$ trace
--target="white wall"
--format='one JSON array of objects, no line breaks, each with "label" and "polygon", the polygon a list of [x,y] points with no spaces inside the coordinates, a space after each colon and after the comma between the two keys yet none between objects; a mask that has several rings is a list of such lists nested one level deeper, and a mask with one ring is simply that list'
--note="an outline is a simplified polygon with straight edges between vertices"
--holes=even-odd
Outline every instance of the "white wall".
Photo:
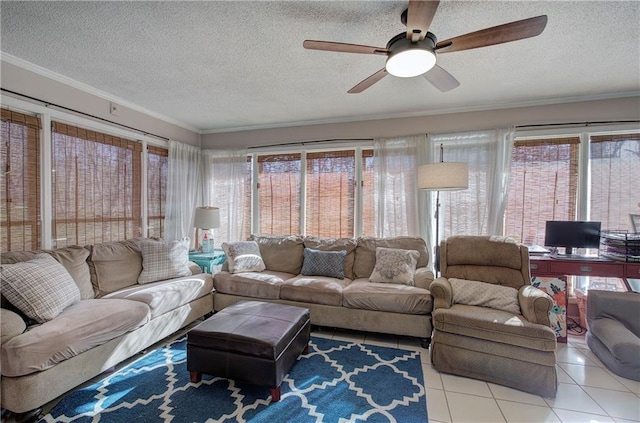
[{"label": "white wall", "polygon": [[428,133],[432,134],[457,132],[523,125],[596,121],[640,120],[640,96],[622,98],[505,109],[434,115],[420,117],[400,118],[343,123],[303,126],[223,133],[202,134],[202,148],[207,149],[253,147],[293,142],[333,139],[388,137],[421,133]]},{"label": "white wall", "polygon": [[[25,69],[3,60],[0,67],[1,83],[2,88],[86,113],[104,119],[156,135],[196,146],[200,146],[200,134],[196,132],[168,122],[133,109],[120,105],[118,117],[110,114],[110,101],[104,98]],[[11,96],[4,91],[2,95]],[[24,99],[18,95],[17,99]]]}]

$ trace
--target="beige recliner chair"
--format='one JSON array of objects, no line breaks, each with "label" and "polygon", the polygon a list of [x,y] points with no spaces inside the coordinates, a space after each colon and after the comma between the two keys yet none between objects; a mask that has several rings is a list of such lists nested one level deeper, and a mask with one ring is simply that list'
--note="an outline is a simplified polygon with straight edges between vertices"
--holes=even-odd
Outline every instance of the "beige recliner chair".
[{"label": "beige recliner chair", "polygon": [[430,289],[434,299],[433,323],[434,329],[431,347],[431,363],[439,371],[474,378],[507,386],[546,397],[555,397],[557,388],[556,359],[556,335],[550,327],[549,312],[554,304],[547,294],[531,285],[528,251],[526,247],[506,238],[474,236],[453,236],[442,242],[440,250],[441,276],[431,284]]}]

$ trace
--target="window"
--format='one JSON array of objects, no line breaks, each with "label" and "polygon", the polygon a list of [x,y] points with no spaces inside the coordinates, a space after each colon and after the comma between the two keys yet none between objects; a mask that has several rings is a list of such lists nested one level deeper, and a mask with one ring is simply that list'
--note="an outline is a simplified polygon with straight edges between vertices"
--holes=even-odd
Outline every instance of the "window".
[{"label": "window", "polygon": [[630,214],[640,214],[640,133],[624,134],[594,136],[590,138],[591,175],[590,190],[590,220],[601,221],[603,230],[626,230],[633,232],[630,218]]},{"label": "window", "polygon": [[544,245],[545,224],[549,220],[576,220],[576,199],[578,180],[578,160],[579,138],[575,137],[527,140],[516,141],[513,148],[508,201],[505,217],[505,234],[527,245]]},{"label": "window", "polygon": [[301,154],[292,154],[263,155],[258,157],[259,228],[259,234],[274,234],[278,235],[295,234],[300,234],[300,210]]},{"label": "window", "polygon": [[2,108],[1,114],[0,179],[1,192],[0,207],[0,222],[1,226],[0,245],[0,252],[27,250],[34,250],[40,248],[40,121],[38,117],[27,115]]},{"label": "window", "polygon": [[164,225],[167,185],[168,159],[168,149],[152,146],[148,146],[147,151],[147,215],[148,237],[155,237],[162,238],[164,234]]},{"label": "window", "polygon": [[61,247],[75,244],[84,245],[126,239],[141,236],[141,145],[136,142],[53,121],[52,126],[52,140],[53,228],[54,247]]},{"label": "window", "polygon": [[354,237],[355,180],[355,151],[351,150],[341,151],[307,153],[306,158],[306,234],[324,237]]},{"label": "window", "polygon": [[362,155],[362,236],[368,236],[372,237],[376,236],[375,223],[376,223],[375,214],[375,187],[374,150],[363,150]]}]

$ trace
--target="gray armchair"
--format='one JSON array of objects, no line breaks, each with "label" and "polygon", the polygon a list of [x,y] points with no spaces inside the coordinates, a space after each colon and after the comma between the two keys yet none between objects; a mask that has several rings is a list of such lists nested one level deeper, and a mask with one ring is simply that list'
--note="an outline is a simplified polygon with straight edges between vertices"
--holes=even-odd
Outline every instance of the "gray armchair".
[{"label": "gray armchair", "polygon": [[586,337],[587,344],[592,351],[611,371],[620,376],[640,382],[640,294],[633,292],[615,292],[595,290],[589,290],[587,298],[587,323],[588,331]]},{"label": "gray armchair", "polygon": [[431,347],[431,364],[439,371],[478,379],[503,385],[547,397],[555,397],[557,388],[556,357],[556,335],[550,326],[549,313],[553,304],[551,298],[545,293],[531,285],[528,251],[526,247],[503,238],[472,236],[453,236],[442,242],[440,250],[441,276],[431,284],[430,289],[434,299],[433,323],[434,329]]}]

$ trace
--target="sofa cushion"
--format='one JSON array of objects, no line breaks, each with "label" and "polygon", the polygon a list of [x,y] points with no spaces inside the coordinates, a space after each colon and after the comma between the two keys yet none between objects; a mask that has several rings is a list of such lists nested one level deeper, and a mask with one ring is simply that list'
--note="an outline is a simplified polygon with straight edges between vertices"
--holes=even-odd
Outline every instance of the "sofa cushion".
[{"label": "sofa cushion", "polygon": [[556,347],[556,336],[554,330],[547,326],[531,323],[522,316],[499,310],[484,307],[455,304],[447,309],[436,309],[433,313],[433,326],[437,330],[490,341],[496,343],[500,343],[545,351],[554,351]]},{"label": "sofa cushion", "polygon": [[39,323],[43,323],[54,318],[66,308],[80,300],[80,291],[68,271],[61,264],[48,254],[42,253],[27,261],[13,264],[4,264],[0,266],[2,271],[2,291],[7,300],[27,316]]},{"label": "sofa cushion", "polygon": [[0,344],[3,344],[10,339],[14,337],[23,333],[26,329],[26,324],[22,317],[16,313],[10,310],[2,308],[0,311]]},{"label": "sofa cushion", "polygon": [[514,288],[478,281],[474,281],[452,278],[447,279],[451,285],[452,291],[452,302],[455,304],[462,304],[486,307],[509,312],[515,314],[521,314],[518,296],[518,291]]},{"label": "sofa cushion", "polygon": [[343,289],[351,283],[350,279],[341,279],[319,276],[297,276],[287,280],[281,285],[280,292],[280,299],[285,300],[337,306],[341,306],[343,301]]},{"label": "sofa cushion", "polygon": [[409,250],[415,250],[419,252],[419,256],[416,267],[426,267],[429,262],[429,255],[425,240],[419,237],[400,236],[402,237],[383,238],[361,237],[357,239],[357,246],[355,251],[354,274],[354,278],[369,278],[375,266],[376,260],[376,247],[395,248]]},{"label": "sofa cushion", "polygon": [[283,236],[261,235],[251,235],[249,239],[257,242],[259,246],[261,256],[268,270],[288,273],[296,275],[300,273],[303,260],[303,237],[295,235]]},{"label": "sofa cushion", "polygon": [[250,272],[237,274],[233,274],[224,271],[217,273],[214,277],[214,287],[217,292],[231,295],[235,295],[254,298],[275,299],[280,299],[280,287],[284,281],[294,276],[293,274],[268,270],[261,272]]},{"label": "sofa cushion", "polygon": [[409,314],[427,314],[431,312],[433,307],[431,293],[427,290],[411,286],[399,284],[377,283],[370,282],[364,279],[357,279],[343,289],[343,306],[350,308],[382,311]]},{"label": "sofa cushion", "polygon": [[345,277],[344,270],[344,263],[346,255],[346,251],[323,251],[305,248],[303,253],[304,257],[301,274],[307,276],[324,276],[342,279]]},{"label": "sofa cushion", "polygon": [[210,274],[200,274],[195,275],[132,286],[109,294],[103,297],[106,299],[122,299],[143,302],[150,308],[151,318],[154,318],[206,295],[211,295],[213,288],[213,281]]},{"label": "sofa cushion", "polygon": [[354,279],[353,268],[355,256],[356,240],[352,238],[339,238],[317,237],[308,236],[304,238],[304,247],[322,251],[346,251],[346,256],[344,262],[344,274],[346,278]]},{"label": "sofa cushion", "polygon": [[142,265],[143,269],[137,280],[139,284],[159,281],[191,275],[191,271],[189,267],[189,259],[188,255],[190,238],[182,238],[184,239],[171,241],[142,240],[138,243],[142,256]]},{"label": "sofa cushion", "polygon": [[238,241],[240,242],[223,243],[222,247],[225,252],[228,264],[229,272],[233,273],[254,272],[260,272],[265,270],[265,264],[262,258],[260,249],[255,241]]},{"label": "sofa cushion", "polygon": [[90,255],[88,260],[92,283],[97,297],[101,297],[107,294],[129,286],[137,284],[138,277],[142,271],[142,256],[139,248],[137,244],[134,240],[128,240],[124,241],[109,242],[93,245],[89,247]]},{"label": "sofa cushion", "polygon": [[94,292],[90,276],[89,267],[86,260],[89,255],[89,251],[85,248],[78,246],[70,246],[51,250],[25,251],[3,252],[1,256],[1,262],[4,264],[16,263],[33,259],[38,253],[46,253],[50,255],[63,265],[67,270],[80,290],[81,299],[87,299],[94,298]]},{"label": "sofa cushion", "polygon": [[3,376],[16,377],[48,369],[61,362],[137,328],[149,321],[149,308],[141,302],[113,299],[91,299],[79,301],[65,310],[56,318],[41,325],[35,326],[26,332],[9,340],[1,348],[1,371]]},{"label": "sofa cushion", "polygon": [[414,250],[394,249],[390,248],[378,247],[376,250],[376,264],[369,278],[370,282],[402,284],[413,286],[417,260],[419,256],[418,252]]}]

